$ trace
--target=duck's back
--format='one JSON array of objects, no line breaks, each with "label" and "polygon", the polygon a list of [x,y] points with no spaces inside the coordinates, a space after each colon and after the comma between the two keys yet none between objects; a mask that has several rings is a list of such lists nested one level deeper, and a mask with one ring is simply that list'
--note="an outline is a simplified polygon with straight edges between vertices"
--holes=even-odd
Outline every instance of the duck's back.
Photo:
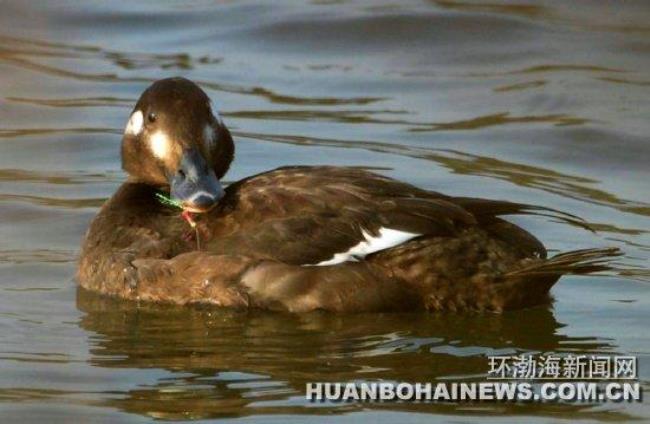
[{"label": "duck's back", "polygon": [[[371,253],[400,245],[414,239],[425,237],[455,237],[468,228],[479,228],[484,221],[462,206],[463,200],[428,191],[356,168],[330,167],[292,167],[278,169],[243,180],[228,187],[227,194],[216,211],[204,217],[203,228],[207,229],[210,239],[206,249],[220,253],[237,252],[296,265],[331,265],[364,257]],[[536,245],[543,251],[541,244]]]}]

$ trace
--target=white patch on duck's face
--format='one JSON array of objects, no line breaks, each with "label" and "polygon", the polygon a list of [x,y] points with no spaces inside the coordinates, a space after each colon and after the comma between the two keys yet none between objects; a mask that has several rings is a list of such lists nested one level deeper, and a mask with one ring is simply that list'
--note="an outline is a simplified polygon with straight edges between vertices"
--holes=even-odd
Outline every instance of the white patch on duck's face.
[{"label": "white patch on duck's face", "polygon": [[133,113],[130,118],[125,129],[125,133],[133,135],[139,135],[143,128],[144,118],[142,112],[138,110]]},{"label": "white patch on duck's face", "polygon": [[158,131],[152,135],[150,139],[150,147],[153,153],[158,159],[165,160],[168,156],[170,152],[171,146],[171,141],[165,133],[161,131]]},{"label": "white patch on duck's face", "polygon": [[312,265],[319,266],[334,265],[349,261],[357,261],[372,253],[376,252],[400,245],[405,242],[421,235],[421,234],[406,232],[383,227],[378,230],[379,235],[374,237],[363,229],[362,233],[365,239],[345,252],[335,254],[331,259],[320,262]]},{"label": "white patch on duck's face", "polygon": [[207,152],[210,152],[214,146],[214,145],[216,141],[216,133],[212,125],[208,124],[205,125],[203,132],[203,141]]}]

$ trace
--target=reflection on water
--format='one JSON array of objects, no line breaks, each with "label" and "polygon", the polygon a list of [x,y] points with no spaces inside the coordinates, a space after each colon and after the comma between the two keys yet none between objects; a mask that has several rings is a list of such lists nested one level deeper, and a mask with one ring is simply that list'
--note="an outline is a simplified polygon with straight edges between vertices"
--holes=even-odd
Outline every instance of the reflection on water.
[{"label": "reflection on water", "polygon": [[[251,416],[265,422],[269,415],[313,419],[333,414],[352,420],[466,421],[486,418],[547,421],[550,417],[604,421],[650,417],[646,404],[577,405],[309,404],[303,398],[306,381],[482,379],[487,369],[486,355],[510,352],[614,352],[638,355],[645,388],[650,344],[647,334],[650,243],[648,189],[650,52],[648,2],[474,1],[326,1],[158,2],[95,2],[80,6],[39,0],[3,2],[0,18],[0,336],[4,339],[0,353],[0,407],[6,421],[83,421],[100,416],[107,421],[130,421],[138,417],[174,419]],[[350,316],[315,315],[301,316],[126,304],[77,291],[72,278],[80,240],[97,209],[125,178],[119,166],[119,137],[135,100],[150,81],[179,74],[201,83],[237,138],[237,157],[227,182],[290,163],[362,166],[430,189],[461,196],[482,196],[539,204],[582,217],[595,232],[584,231],[584,223],[544,217],[512,217],[540,237],[554,251],[615,244],[627,252],[618,265],[621,272],[606,278],[565,278],[552,291],[557,300],[550,306],[498,316],[394,314]]]},{"label": "reflection on water", "polygon": [[[591,352],[608,352],[613,347],[609,342],[586,337],[568,337],[557,333],[561,326],[547,307],[509,314],[484,316],[464,315],[396,314],[350,315],[315,314],[297,315],[140,305],[107,299],[80,289],[77,296],[77,307],[84,313],[79,326],[94,335],[91,364],[108,368],[166,369],[173,373],[133,389],[121,397],[106,403],[118,408],[159,418],[173,419],[284,413],[307,413],[322,414],[341,413],[356,409],[353,405],[322,404],[308,412],[304,411],[305,401],[300,398],[308,381],[347,381],[353,374],[359,380],[431,381],[452,376],[466,380],[481,380],[486,372],[486,355],[552,351]],[[510,414],[518,409],[517,405],[499,406],[410,405],[396,405],[399,410],[452,413],[456,410],[487,410],[491,414]],[[552,407],[539,410],[543,414],[571,414],[586,407],[573,407],[561,410]]]}]

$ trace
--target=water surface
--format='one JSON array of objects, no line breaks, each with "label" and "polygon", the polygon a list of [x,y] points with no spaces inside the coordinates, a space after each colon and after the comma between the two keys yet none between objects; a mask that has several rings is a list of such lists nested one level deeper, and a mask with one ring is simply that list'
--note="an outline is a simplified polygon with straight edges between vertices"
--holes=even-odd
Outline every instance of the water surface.
[{"label": "water surface", "polygon": [[[486,354],[556,352],[631,354],[639,357],[643,387],[650,387],[649,287],[650,229],[649,177],[650,7],[645,1],[524,2],[428,1],[246,1],[77,2],[62,1],[0,2],[0,399],[0,417],[9,422],[120,421],[228,418],[259,422],[339,419],[370,422],[421,421],[608,421],[650,417],[646,404],[312,404],[303,400],[306,381],[394,380],[399,381],[482,380],[487,372]],[[628,276],[566,277],[553,289],[554,304],[501,315],[384,314],[345,316],[314,314],[304,316],[138,305],[106,299],[77,290],[73,278],[79,243],[92,216],[124,179],[119,162],[119,138],[133,103],[149,82],[177,74],[201,82],[236,137],[237,153],[228,182],[285,164],[359,165],[431,189],[457,195],[489,197],[545,205],[584,217],[598,233],[539,217],[511,218],[539,236],[553,251],[599,246],[618,246],[627,253],[619,263]]]}]

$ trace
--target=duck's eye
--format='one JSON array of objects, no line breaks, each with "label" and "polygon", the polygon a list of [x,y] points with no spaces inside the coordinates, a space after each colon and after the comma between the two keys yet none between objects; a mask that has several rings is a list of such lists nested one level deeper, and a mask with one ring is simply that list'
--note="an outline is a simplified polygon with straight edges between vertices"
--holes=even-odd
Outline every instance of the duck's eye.
[{"label": "duck's eye", "polygon": [[147,117],[149,123],[153,123],[157,120],[157,116],[154,112],[150,112]]}]

